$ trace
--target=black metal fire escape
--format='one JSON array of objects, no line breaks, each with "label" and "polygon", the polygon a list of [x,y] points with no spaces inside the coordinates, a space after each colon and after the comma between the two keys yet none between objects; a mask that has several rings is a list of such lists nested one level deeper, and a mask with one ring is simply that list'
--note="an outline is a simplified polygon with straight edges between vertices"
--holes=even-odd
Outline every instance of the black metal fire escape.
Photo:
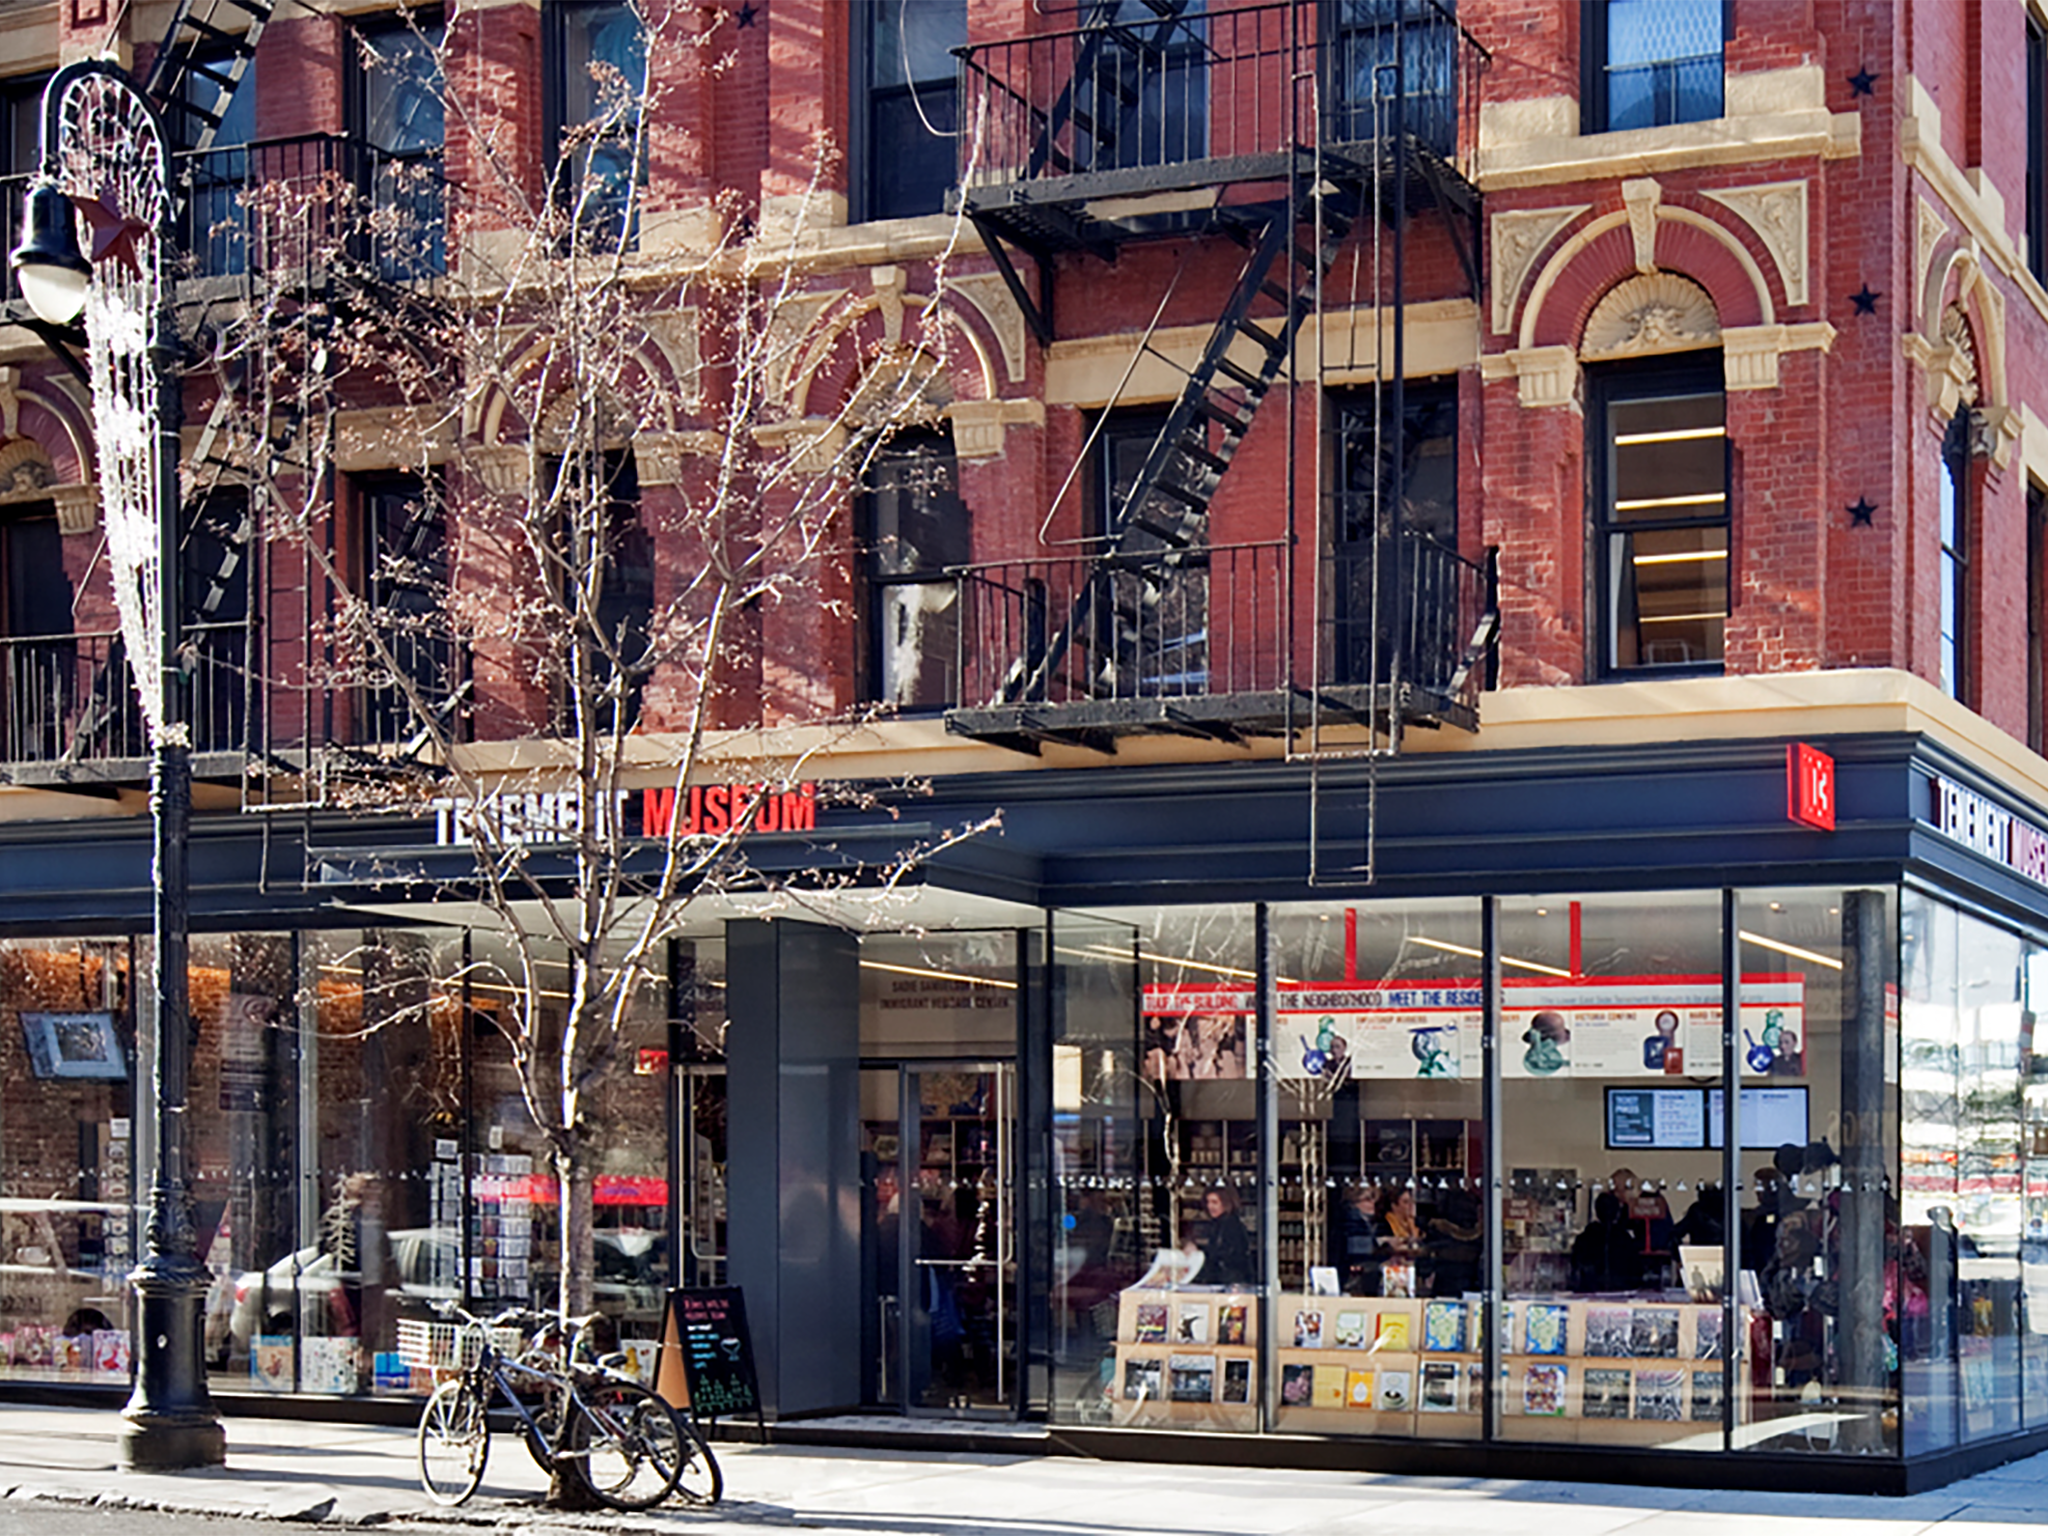
[{"label": "black metal fire escape", "polygon": [[[1376,213],[1398,243],[1411,211],[1440,213],[1476,298],[1478,195],[1452,167],[1456,122],[1394,133],[1352,100],[1358,79],[1385,79],[1384,54],[1415,50],[1406,15],[1425,15],[1450,50],[1469,42],[1433,0],[1385,0],[1386,27],[1343,38],[1315,31],[1317,8],[1293,2],[1210,12],[1187,0],[1093,0],[1076,30],[963,50],[963,205],[1041,341],[1052,341],[1053,271],[1075,252],[1111,260],[1137,240],[1227,238],[1243,249],[1242,267],[1139,468],[1108,507],[1082,555],[963,572],[961,706],[947,712],[949,730],[1029,751],[1050,740],[1112,750],[1118,734],[1159,731],[1226,738],[1295,732],[1307,689],[1296,677],[1284,632],[1293,564],[1285,552],[1212,545],[1209,509],[1265,399],[1283,382],[1333,266],[1362,216]],[[1462,654],[1416,675],[1314,680],[1313,702],[1376,724],[1396,709],[1417,723],[1476,725],[1474,664],[1490,642],[1483,571],[1461,586],[1468,613],[1447,629],[1431,614],[1437,648],[1463,623]],[[1455,76],[1433,79],[1440,105],[1457,100]],[[1304,115],[1298,88],[1312,74],[1321,90]],[[1019,273],[1017,252],[1039,268],[1036,294]],[[1411,578],[1418,565],[1395,548],[1389,564]],[[1368,622],[1385,628],[1390,617],[1378,606]]]}]

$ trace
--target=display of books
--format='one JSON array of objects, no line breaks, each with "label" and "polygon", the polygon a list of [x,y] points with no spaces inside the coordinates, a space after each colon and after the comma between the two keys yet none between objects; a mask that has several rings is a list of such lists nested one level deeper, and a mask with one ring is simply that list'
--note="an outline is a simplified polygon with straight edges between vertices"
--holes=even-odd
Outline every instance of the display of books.
[{"label": "display of books", "polygon": [[1583,1372],[1582,1416],[1587,1419],[1628,1419],[1631,1413],[1633,1372],[1626,1369],[1590,1367]]},{"label": "display of books", "polygon": [[1382,1268],[1382,1294],[1389,1298],[1412,1298],[1415,1294],[1415,1267],[1412,1260],[1388,1259]]},{"label": "display of books", "polygon": [[1346,1406],[1355,1409],[1371,1409],[1374,1403],[1375,1387],[1375,1374],[1372,1370],[1350,1369],[1346,1375]]},{"label": "display of books", "polygon": [[1694,1359],[1720,1359],[1723,1352],[1723,1318],[1719,1305],[1695,1309],[1695,1340]]},{"label": "display of books", "polygon": [[1378,1316],[1374,1347],[1377,1352],[1400,1353],[1407,1352],[1411,1347],[1410,1319],[1405,1312],[1383,1312]]},{"label": "display of books", "polygon": [[1560,1417],[1565,1413],[1569,1372],[1565,1366],[1553,1364],[1532,1364],[1525,1368],[1523,1376],[1522,1409],[1524,1414],[1533,1416]]},{"label": "display of books", "polygon": [[1724,1384],[1721,1370],[1694,1370],[1692,1374],[1691,1417],[1695,1422],[1718,1422],[1723,1418]]},{"label": "display of books", "polygon": [[1128,1401],[1156,1401],[1163,1395],[1164,1371],[1161,1360],[1156,1357],[1132,1357],[1125,1360],[1124,1379],[1124,1398]]},{"label": "display of books", "polygon": [[1460,1367],[1458,1362],[1430,1360],[1423,1363],[1419,1406],[1422,1412],[1456,1412],[1462,1408],[1460,1388]]},{"label": "display of books", "polygon": [[1248,1303],[1241,1301],[1230,1301],[1222,1304],[1218,1310],[1217,1341],[1220,1345],[1241,1346],[1247,1343],[1248,1313]]},{"label": "display of books", "polygon": [[1593,1306],[1587,1310],[1584,1353],[1590,1357],[1629,1358],[1632,1353],[1632,1315],[1630,1309],[1605,1306]]},{"label": "display of books", "polygon": [[1281,1366],[1281,1380],[1280,1403],[1284,1406],[1309,1406],[1313,1396],[1314,1366],[1302,1363],[1288,1363]]},{"label": "display of books", "polygon": [[1252,1362],[1248,1359],[1236,1358],[1223,1361],[1221,1401],[1226,1404],[1249,1404],[1251,1397],[1250,1391]]},{"label": "display of books", "polygon": [[1302,1309],[1295,1312],[1293,1341],[1296,1349],[1318,1349],[1324,1346],[1324,1313],[1319,1309]]},{"label": "display of books", "polygon": [[1460,1302],[1433,1300],[1424,1304],[1422,1349],[1431,1352],[1454,1353],[1465,1350],[1465,1309]]},{"label": "display of books", "polygon": [[1164,1344],[1167,1340],[1169,1321],[1169,1307],[1164,1303],[1140,1303],[1137,1308],[1136,1332],[1134,1342],[1142,1344]]},{"label": "display of books", "polygon": [[1346,1405],[1347,1369],[1343,1365],[1329,1364],[1316,1364],[1314,1368],[1312,1399],[1312,1407],[1339,1409]]},{"label": "display of books", "polygon": [[1404,1412],[1413,1407],[1412,1372],[1380,1369],[1377,1373],[1376,1392],[1376,1408],[1383,1412]]},{"label": "display of books", "polygon": [[1332,1346],[1340,1348],[1365,1348],[1368,1342],[1367,1336],[1368,1314],[1362,1311],[1340,1311],[1335,1314],[1334,1328],[1331,1339]]},{"label": "display of books", "polygon": [[1684,1418],[1685,1373],[1677,1370],[1639,1370],[1635,1375],[1634,1417],[1640,1420],[1676,1422]]},{"label": "display of books", "polygon": [[1529,1303],[1524,1306],[1523,1344],[1525,1352],[1532,1355],[1562,1355],[1567,1351],[1569,1308],[1561,1304]]},{"label": "display of books", "polygon": [[1631,1352],[1638,1359],[1676,1358],[1678,1354],[1679,1332],[1679,1313],[1674,1307],[1639,1307],[1632,1309],[1630,1330]]},{"label": "display of books", "polygon": [[1169,1357],[1169,1387],[1171,1400],[1176,1402],[1209,1403],[1215,1398],[1215,1356],[1206,1354],[1174,1354]]},{"label": "display of books", "polygon": [[1209,1303],[1205,1301],[1180,1302],[1173,1341],[1178,1344],[1205,1344],[1210,1342],[1211,1310]]}]

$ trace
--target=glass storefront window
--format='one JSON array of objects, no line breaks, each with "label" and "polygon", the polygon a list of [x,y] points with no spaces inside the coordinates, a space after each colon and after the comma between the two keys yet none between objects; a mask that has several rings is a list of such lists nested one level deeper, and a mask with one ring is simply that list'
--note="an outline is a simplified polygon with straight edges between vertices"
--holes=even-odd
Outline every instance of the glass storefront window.
[{"label": "glass storefront window", "polygon": [[[1274,1056],[1284,1129],[1279,1173],[1283,1199],[1275,1428],[1292,1432],[1475,1438],[1481,1433],[1482,1278],[1484,1159],[1480,912],[1476,901],[1288,905],[1272,909],[1276,998]],[[1290,1196],[1298,1202],[1300,1231],[1290,1226]]]},{"label": "glass storefront window", "polygon": [[129,1382],[133,1310],[127,1280],[143,1230],[133,1169],[136,1058],[131,984],[136,958],[125,941],[61,940],[0,943],[0,1070],[8,1086],[0,1142],[0,1375],[17,1380],[89,1383],[125,1388]]}]

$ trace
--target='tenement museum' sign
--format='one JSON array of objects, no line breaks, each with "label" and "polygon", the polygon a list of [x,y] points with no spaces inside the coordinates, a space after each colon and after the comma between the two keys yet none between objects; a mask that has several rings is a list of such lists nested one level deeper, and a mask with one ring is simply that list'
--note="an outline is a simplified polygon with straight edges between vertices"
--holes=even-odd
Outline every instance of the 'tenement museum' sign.
[{"label": "'tenement museum' sign", "polygon": [[2037,883],[2048,886],[2048,831],[1998,806],[1985,797],[1940,776],[1930,776],[1934,825],[1936,829],[1984,856]]},{"label": "'tenement museum' sign", "polygon": [[[616,825],[602,829],[603,835],[646,838],[724,834],[739,829],[764,833],[815,830],[817,785],[806,783],[779,790],[763,784],[693,785],[680,796],[672,788],[620,793],[614,810]],[[502,844],[546,844],[570,840],[580,831],[581,809],[577,796],[563,792],[508,793],[485,798],[445,797],[428,802],[435,816],[435,843],[440,846],[464,845],[480,837]]]}]

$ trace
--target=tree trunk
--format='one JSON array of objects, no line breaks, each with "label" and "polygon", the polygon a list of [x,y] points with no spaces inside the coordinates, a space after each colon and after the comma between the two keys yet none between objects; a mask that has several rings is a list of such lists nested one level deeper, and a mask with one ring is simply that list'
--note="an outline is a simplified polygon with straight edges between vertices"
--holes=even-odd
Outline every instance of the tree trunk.
[{"label": "tree trunk", "polygon": [[568,1153],[556,1155],[557,1173],[561,1194],[559,1234],[561,1251],[560,1307],[564,1317],[585,1316],[594,1309],[594,1176],[579,1138]]}]

